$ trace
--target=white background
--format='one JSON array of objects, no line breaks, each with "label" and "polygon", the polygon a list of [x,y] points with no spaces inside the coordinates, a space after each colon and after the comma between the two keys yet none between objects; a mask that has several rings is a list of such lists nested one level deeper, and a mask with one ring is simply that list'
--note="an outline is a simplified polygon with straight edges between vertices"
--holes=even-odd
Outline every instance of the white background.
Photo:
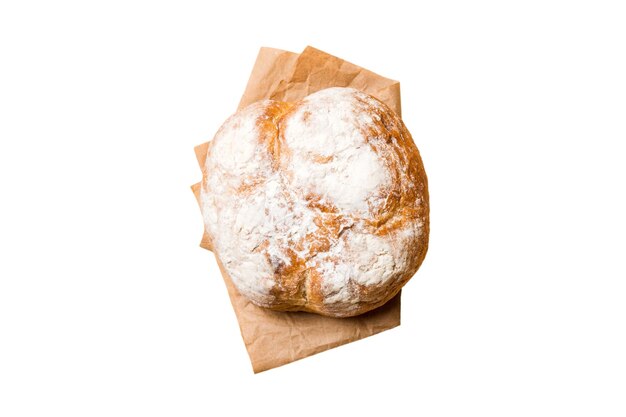
[{"label": "white background", "polygon": [[[622,2],[589,1],[451,2],[396,2],[387,0],[346,5],[338,1],[233,4],[229,1],[1,2],[0,18],[0,416],[208,416],[228,406],[238,414],[481,416],[626,416],[626,270],[625,266],[626,16]],[[208,140],[237,105],[260,45],[301,51],[308,44],[402,82],[403,116],[422,154],[429,177],[432,203],[431,247],[422,269],[403,291],[402,327],[254,376],[225,289],[211,254],[198,247],[203,223],[189,186],[200,178],[192,147]]]}]

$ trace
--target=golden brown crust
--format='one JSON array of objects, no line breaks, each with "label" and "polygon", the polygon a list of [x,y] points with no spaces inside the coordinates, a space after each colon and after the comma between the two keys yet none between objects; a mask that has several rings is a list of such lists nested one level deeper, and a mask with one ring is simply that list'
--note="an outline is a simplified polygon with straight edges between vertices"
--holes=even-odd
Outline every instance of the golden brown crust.
[{"label": "golden brown crust", "polygon": [[[358,126],[369,147],[385,165],[389,178],[385,186],[378,188],[376,198],[366,213],[343,209],[331,200],[317,193],[303,190],[294,186],[293,152],[284,136],[286,131],[284,124],[299,116],[305,126],[313,115],[303,101],[294,104],[272,101],[267,101],[255,123],[258,130],[258,146],[264,148],[271,162],[271,170],[282,174],[287,184],[280,193],[293,211],[296,197],[306,205],[307,212],[314,213],[312,221],[314,227],[281,247],[282,258],[277,259],[270,247],[273,243],[270,238],[255,246],[254,251],[265,256],[268,264],[272,266],[274,284],[269,291],[270,296],[262,299],[249,298],[255,303],[275,310],[290,311],[307,311],[329,316],[342,317],[358,315],[382,305],[395,296],[406,282],[413,276],[423,261],[428,248],[429,224],[429,200],[427,178],[419,152],[402,120],[384,104],[370,96],[358,93],[355,106],[358,112],[366,115],[369,121]],[[327,288],[337,265],[344,261],[340,251],[331,257],[328,252],[339,245],[354,245],[347,235],[354,234],[352,227],[359,229],[359,236],[374,239],[389,246],[394,254],[392,278],[383,281],[351,279],[346,282],[347,290],[341,298]],[[241,183],[236,192],[240,196],[258,191],[262,183],[268,179],[265,174]],[[329,164],[338,155],[308,154],[312,164]],[[326,263],[331,265],[331,272],[325,271],[319,266],[323,256]],[[208,158],[202,184],[209,184],[206,177],[211,165]],[[208,194],[212,191],[208,185],[202,191]],[[219,240],[219,236],[211,236],[213,241]],[[217,256],[221,256],[218,245]]]}]

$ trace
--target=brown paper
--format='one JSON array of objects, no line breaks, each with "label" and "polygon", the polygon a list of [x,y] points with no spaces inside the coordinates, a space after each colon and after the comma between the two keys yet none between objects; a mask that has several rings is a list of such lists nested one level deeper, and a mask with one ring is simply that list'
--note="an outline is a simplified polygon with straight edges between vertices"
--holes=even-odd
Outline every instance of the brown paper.
[{"label": "brown paper", "polygon": [[[255,373],[277,367],[331,348],[364,338],[400,325],[400,294],[378,309],[356,317],[348,318],[332,318],[304,312],[278,312],[256,306],[239,294],[219,261],[216,257],[240,326],[241,333]],[[400,114],[401,110],[399,82],[382,77],[372,72],[308,46],[301,54],[270,48],[261,48],[246,88],[239,105],[240,109],[256,101],[268,98],[285,101],[297,101],[314,92],[325,88],[337,86],[355,88],[375,96]],[[194,148],[201,170],[206,158],[208,142]],[[200,246],[211,251],[210,240],[205,231]],[[200,183],[192,185],[192,189],[199,203]]]}]

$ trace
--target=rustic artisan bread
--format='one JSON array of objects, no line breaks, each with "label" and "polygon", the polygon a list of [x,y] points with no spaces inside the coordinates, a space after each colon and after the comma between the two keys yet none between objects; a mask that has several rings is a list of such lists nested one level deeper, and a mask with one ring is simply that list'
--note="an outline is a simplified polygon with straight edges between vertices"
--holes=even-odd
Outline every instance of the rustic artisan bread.
[{"label": "rustic artisan bread", "polygon": [[418,150],[400,118],[385,105],[370,95],[348,88],[331,88],[314,93],[296,104],[268,100],[255,103],[239,111],[226,121],[210,143],[203,171],[201,203],[205,226],[213,251],[239,291],[256,305],[284,311],[308,311],[330,316],[345,317],[357,315],[378,307],[393,297],[418,269],[427,252],[429,227],[429,209],[427,179]]}]

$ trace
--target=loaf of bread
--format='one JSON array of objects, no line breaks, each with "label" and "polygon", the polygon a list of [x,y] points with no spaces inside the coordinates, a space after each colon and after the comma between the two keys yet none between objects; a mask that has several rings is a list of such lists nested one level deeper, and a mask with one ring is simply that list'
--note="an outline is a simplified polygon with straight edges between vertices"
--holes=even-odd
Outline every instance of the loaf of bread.
[{"label": "loaf of bread", "polygon": [[401,119],[383,103],[368,94],[349,88],[329,88],[312,94],[295,104],[269,100],[255,103],[237,112],[224,123],[210,143],[203,171],[201,204],[205,226],[213,251],[239,292],[256,305],[276,310],[312,312],[333,317],[355,316],[380,306],[392,298],[417,271],[427,252],[429,231],[429,206],[427,180],[419,152]]}]

